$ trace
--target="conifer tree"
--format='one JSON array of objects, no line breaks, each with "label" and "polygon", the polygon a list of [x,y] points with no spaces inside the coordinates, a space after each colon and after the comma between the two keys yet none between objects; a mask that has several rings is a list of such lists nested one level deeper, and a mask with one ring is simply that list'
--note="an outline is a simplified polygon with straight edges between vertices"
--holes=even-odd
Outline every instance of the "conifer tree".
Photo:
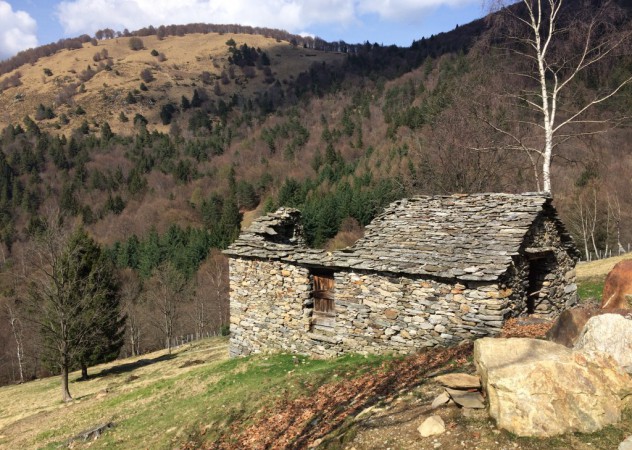
[{"label": "conifer tree", "polygon": [[119,315],[118,290],[111,266],[106,263],[99,246],[80,228],[69,235],[63,228],[61,217],[57,214],[48,220],[30,251],[30,264],[33,268],[33,273],[29,279],[28,288],[29,307],[32,319],[40,328],[45,359],[61,373],[62,400],[67,401],[72,400],[68,385],[68,372],[76,365],[115,357],[120,347],[119,337],[124,321]]},{"label": "conifer tree", "polygon": [[[120,301],[119,286],[112,262],[103,253],[98,245],[82,230],[78,230],[72,237],[71,244],[81,246],[84,250],[76,260],[77,270],[84,278],[78,294],[89,300],[87,306],[86,317],[89,321],[86,325],[90,331],[87,345],[81,347],[77,359],[82,371],[82,379],[88,379],[87,368],[92,365],[108,362],[117,357],[124,343],[125,317],[120,314]],[[77,240],[77,245],[72,242],[73,240]]]}]

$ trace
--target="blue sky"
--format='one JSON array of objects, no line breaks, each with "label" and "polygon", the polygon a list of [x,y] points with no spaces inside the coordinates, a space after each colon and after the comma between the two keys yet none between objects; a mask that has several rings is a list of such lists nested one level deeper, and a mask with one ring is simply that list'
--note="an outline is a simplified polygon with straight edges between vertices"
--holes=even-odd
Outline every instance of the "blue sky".
[{"label": "blue sky", "polygon": [[416,39],[452,29],[484,15],[481,0],[228,0],[0,0],[0,59],[8,58],[20,50],[85,33],[91,35],[99,29],[108,27],[118,31],[126,28],[133,30],[150,25],[154,26],[197,22],[216,23],[235,23],[284,29],[293,33],[317,36],[329,41],[342,40],[351,43],[366,42],[407,46]]}]

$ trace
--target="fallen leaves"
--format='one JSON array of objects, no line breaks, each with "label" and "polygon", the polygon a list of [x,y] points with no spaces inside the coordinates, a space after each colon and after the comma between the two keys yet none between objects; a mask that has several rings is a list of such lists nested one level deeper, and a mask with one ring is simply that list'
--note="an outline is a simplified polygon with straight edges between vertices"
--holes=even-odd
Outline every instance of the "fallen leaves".
[{"label": "fallen leaves", "polygon": [[510,318],[505,323],[501,332],[500,337],[505,338],[515,337],[528,338],[543,338],[554,323],[549,320],[540,319],[514,318]]},{"label": "fallen leaves", "polygon": [[238,448],[247,449],[296,449],[310,447],[341,425],[348,418],[357,414],[380,401],[384,401],[395,393],[411,389],[422,382],[425,375],[452,361],[464,363],[472,352],[472,345],[468,344],[446,349],[433,349],[384,364],[376,371],[362,375],[356,378],[336,381],[320,386],[315,393],[291,400],[283,398],[267,409],[250,424],[245,424],[254,418],[244,418],[232,424],[231,429],[218,440],[206,448],[221,450]]}]

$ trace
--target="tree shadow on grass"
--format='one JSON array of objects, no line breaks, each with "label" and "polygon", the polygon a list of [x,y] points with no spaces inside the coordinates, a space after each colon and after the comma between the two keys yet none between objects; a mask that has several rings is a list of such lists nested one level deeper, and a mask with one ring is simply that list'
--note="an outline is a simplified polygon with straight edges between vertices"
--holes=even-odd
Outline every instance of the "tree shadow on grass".
[{"label": "tree shadow on grass", "polygon": [[[109,368],[101,370],[99,373],[91,375],[87,378],[90,380],[97,378],[105,377],[113,375],[117,375],[133,371],[139,368],[151,365],[157,363],[171,360],[176,356],[173,354],[166,354],[150,359],[146,358],[140,359],[134,362],[115,365]],[[87,381],[80,378],[75,381]]]}]

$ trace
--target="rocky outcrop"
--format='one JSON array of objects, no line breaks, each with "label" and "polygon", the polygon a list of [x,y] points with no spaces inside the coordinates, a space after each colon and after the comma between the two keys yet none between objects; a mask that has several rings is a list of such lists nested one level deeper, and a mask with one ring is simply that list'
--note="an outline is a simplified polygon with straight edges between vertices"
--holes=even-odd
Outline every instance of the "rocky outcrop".
[{"label": "rocky outcrop", "polygon": [[561,313],[551,328],[546,334],[546,338],[551,341],[565,346],[571,348],[575,345],[587,321],[592,317],[599,314],[601,310],[596,308],[572,308]]},{"label": "rocky outcrop", "polygon": [[632,436],[630,436],[620,443],[617,450],[632,450]]},{"label": "rocky outcrop", "polygon": [[480,392],[477,391],[473,392],[465,391],[456,389],[446,388],[446,391],[455,404],[459,405],[460,407],[474,409],[485,409],[484,399]]},{"label": "rocky outcrop", "polygon": [[597,353],[573,351],[561,345],[546,341],[522,338],[512,339],[497,339],[483,338],[475,342],[474,357],[476,366],[489,402],[489,413],[499,427],[521,436],[550,436],[571,432],[593,432],[620,420],[623,398],[632,393],[632,383],[630,378],[611,357],[602,353]]},{"label": "rocky outcrop", "polygon": [[460,389],[464,390],[471,389],[479,389],[481,386],[480,381],[480,377],[464,373],[448,373],[450,374],[440,375],[435,377],[434,380],[440,384],[446,387],[454,389]]},{"label": "rocky outcrop", "polygon": [[[632,371],[632,320],[616,314],[604,314],[590,318],[587,322],[575,346],[575,349],[586,351],[597,351],[606,353],[613,357],[613,359],[629,373]],[[632,317],[632,311],[629,312]]]}]

